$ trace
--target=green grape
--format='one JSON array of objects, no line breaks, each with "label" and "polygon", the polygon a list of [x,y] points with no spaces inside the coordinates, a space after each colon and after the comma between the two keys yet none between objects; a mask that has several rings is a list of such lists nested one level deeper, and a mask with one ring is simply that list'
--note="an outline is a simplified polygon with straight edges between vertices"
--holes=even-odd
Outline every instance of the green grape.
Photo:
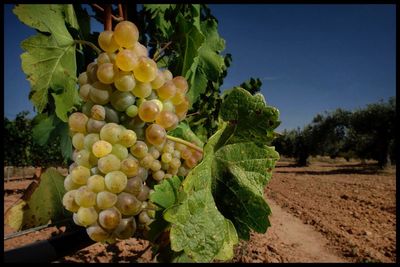
[{"label": "green grape", "polygon": [[105,84],[112,84],[114,81],[115,76],[117,75],[118,69],[111,63],[105,63],[98,66],[97,75],[99,81]]},{"label": "green grape", "polygon": [[171,153],[163,153],[161,157],[162,162],[167,163],[168,163],[172,160],[172,156]]},{"label": "green grape", "polygon": [[100,133],[101,129],[106,123],[105,121],[96,120],[91,118],[89,118],[87,125],[87,132],[90,133]]},{"label": "green grape", "polygon": [[154,160],[151,165],[150,168],[153,172],[159,171],[161,169],[161,165],[160,161],[156,160]]},{"label": "green grape", "polygon": [[112,146],[112,150],[111,153],[116,156],[121,160],[124,160],[128,155],[128,149],[124,146],[120,144],[117,143]]},{"label": "green grape", "polygon": [[185,101],[185,95],[180,92],[178,92],[171,98],[171,102],[175,105],[178,105]]},{"label": "green grape", "polygon": [[100,134],[100,138],[112,144],[114,144],[118,142],[121,131],[121,129],[119,125],[115,123],[108,123],[101,129]]},{"label": "green grape", "polygon": [[142,167],[139,167],[138,172],[139,173],[135,176],[138,177],[143,181],[147,181],[146,180],[148,176],[148,170]]},{"label": "green grape", "polygon": [[[138,59],[136,55],[130,50],[129,49],[125,49],[121,51],[116,55],[115,62],[119,69],[120,69],[123,71],[132,71],[136,65],[138,61]],[[137,77],[135,75],[135,77],[137,81]]]},{"label": "green grape", "polygon": [[90,170],[87,168],[83,166],[77,166],[71,171],[70,176],[72,180],[75,184],[83,185],[86,184],[87,180],[90,176]]},{"label": "green grape", "polygon": [[115,39],[115,34],[111,31],[107,30],[100,33],[98,37],[98,43],[101,49],[107,52],[112,53],[116,51],[119,47],[119,46]]},{"label": "green grape", "polygon": [[87,135],[86,135],[84,139],[84,146],[86,150],[91,151],[94,143],[95,143],[100,140],[100,137],[98,133],[91,133]]},{"label": "green grape", "polygon": [[73,212],[77,212],[79,210],[79,206],[75,201],[75,197],[77,190],[73,190],[66,192],[63,197],[62,201],[63,205],[64,206],[66,210]]},{"label": "green grape", "polygon": [[105,120],[105,110],[103,106],[99,105],[95,104],[97,105],[93,105],[91,109],[91,117],[96,120],[100,121]]},{"label": "green grape", "polygon": [[91,167],[90,160],[89,162],[90,156],[90,152],[84,149],[81,150],[73,154],[73,159],[78,166],[81,166],[89,168]]},{"label": "green grape", "polygon": [[146,128],[146,140],[150,143],[154,145],[159,145],[163,143],[166,139],[166,132],[164,128],[157,124],[152,124]]},{"label": "green grape", "polygon": [[71,175],[67,175],[65,179],[64,180],[64,189],[65,187],[66,191],[70,191],[78,188],[81,186],[78,184],[77,184],[72,180]]},{"label": "green grape", "polygon": [[189,157],[191,158],[186,159],[184,163],[189,169],[190,169],[194,168],[197,164],[197,160],[193,157]]},{"label": "green grape", "polygon": [[157,73],[156,76],[152,82],[151,80],[151,85],[153,89],[157,89],[161,87],[165,82],[165,78],[162,71],[158,70],[157,69]]},{"label": "green grape", "polygon": [[169,174],[173,175],[177,175],[178,172],[178,168],[173,168],[171,165],[167,171]]},{"label": "green grape", "polygon": [[127,92],[123,92],[116,90],[118,91],[113,92],[110,99],[111,101],[111,105],[118,111],[125,111],[129,106],[134,104],[135,102],[135,98],[131,93]]},{"label": "green grape", "polygon": [[169,81],[173,79],[173,76],[171,72],[167,69],[165,69],[164,71],[163,69],[163,74],[166,81]]},{"label": "green grape", "polygon": [[98,159],[90,150],[89,161],[90,167],[95,166],[98,164]]},{"label": "green grape", "polygon": [[128,48],[131,50],[139,57],[141,56],[148,57],[148,51],[146,47],[140,43],[138,42],[136,42],[133,47]]},{"label": "green grape", "polygon": [[112,92],[112,88],[108,85],[103,84],[99,82],[95,82],[92,86],[90,93],[90,99],[93,103],[101,105],[103,105],[107,104],[110,100],[110,99]]},{"label": "green grape", "polygon": [[181,165],[181,161],[179,159],[175,158],[174,158],[170,161],[169,165],[170,163],[170,167],[172,167],[174,169],[178,169]]},{"label": "green grape", "polygon": [[105,174],[115,171],[119,170],[120,168],[121,163],[119,159],[119,158],[112,154],[109,154],[104,157],[100,158],[98,161],[98,167],[101,172]]},{"label": "green grape", "polygon": [[89,100],[90,101],[85,102],[82,106],[82,114],[83,112],[86,116],[90,117],[91,115],[91,109],[94,104],[94,103]]},{"label": "green grape", "polygon": [[72,138],[72,143],[73,147],[79,150],[83,149],[84,147],[84,137],[85,137],[83,133],[75,133]]},{"label": "green grape", "polygon": [[154,160],[154,158],[149,154],[147,154],[147,155],[143,157],[140,161],[140,165],[147,169],[149,169],[151,166]]},{"label": "green grape", "polygon": [[97,57],[97,61],[96,62],[99,66],[106,63],[113,63],[111,59],[109,54],[105,52],[102,53],[98,55],[100,56]]},{"label": "green grape", "polygon": [[101,227],[96,223],[97,224],[90,225],[87,229],[86,227],[86,231],[89,237],[94,241],[99,242],[103,242],[109,238],[110,236],[111,235],[107,232]]},{"label": "green grape", "polygon": [[158,159],[160,157],[160,153],[156,147],[155,146],[151,146],[153,147],[150,147],[148,153],[152,155],[154,159]]},{"label": "green grape", "polygon": [[101,209],[103,210],[106,209],[113,207],[117,201],[117,195],[113,193],[106,191],[102,191],[98,193],[96,199],[96,206]]},{"label": "green grape", "polygon": [[98,66],[97,63],[93,62],[92,62],[87,65],[86,73],[88,78],[88,80],[90,83],[94,83],[94,82],[98,81],[97,76],[97,70]]},{"label": "green grape", "polygon": [[189,106],[189,102],[187,98],[185,96],[185,100],[181,103],[177,105],[175,105],[175,112],[179,119],[179,120],[183,120],[186,116],[186,114],[188,110]]},{"label": "green grape", "polygon": [[163,128],[167,130],[171,130],[175,128],[178,124],[179,120],[177,116],[172,112],[164,110],[160,112],[156,118],[155,122],[163,127]]},{"label": "green grape", "polygon": [[163,110],[163,102],[159,101],[161,100],[156,99],[153,99],[149,101],[152,102],[156,104],[159,108],[160,112]]},{"label": "green grape", "polygon": [[145,82],[140,82],[138,81],[132,91],[132,94],[137,97],[140,98],[147,98],[152,92],[152,88],[150,84],[151,83]]},{"label": "green grape", "polygon": [[161,169],[165,171],[167,171],[169,168],[169,163],[166,163],[161,161]]},{"label": "green grape", "polygon": [[144,186],[142,178],[138,176],[134,177],[129,179],[125,188],[124,191],[125,192],[132,194],[135,196],[139,195],[139,193],[143,190],[143,186]]},{"label": "green grape", "polygon": [[144,185],[141,192],[138,194],[136,198],[141,201],[146,201],[148,199],[150,191],[150,188],[146,185]]},{"label": "green grape", "polygon": [[133,118],[133,117],[137,116],[138,112],[138,109],[136,105],[132,105],[130,106],[125,110],[127,111],[125,111],[128,116]]},{"label": "green grape", "polygon": [[172,154],[174,151],[175,143],[169,140],[167,140],[166,144],[163,146],[162,151],[162,152],[167,153],[168,153]]},{"label": "green grape", "polygon": [[181,152],[178,150],[174,150],[172,154],[173,158],[175,158],[180,159],[181,157]]},{"label": "green grape", "polygon": [[133,195],[128,193],[123,192],[118,195],[118,199],[116,204],[115,205],[115,206],[123,215],[127,216],[136,215],[141,211],[141,207],[142,203]]},{"label": "green grape", "polygon": [[87,101],[89,100],[91,90],[92,86],[91,84],[83,84],[85,85],[81,85],[79,89],[79,96],[80,96],[82,100]]},{"label": "green grape", "polygon": [[103,140],[98,140],[100,141],[95,142],[92,147],[92,151],[95,156],[99,158],[101,158],[111,153],[112,149],[112,145],[108,142]]},{"label": "green grape", "polygon": [[99,218],[99,224],[104,228],[108,230],[111,230],[116,228],[119,224],[122,218],[121,213],[115,208],[108,208],[110,209],[106,209],[100,212],[99,215],[98,220]]},{"label": "green grape", "polygon": [[79,225],[86,226],[84,227],[91,225],[96,222],[97,218],[98,218],[98,214],[95,209],[94,207],[80,207],[76,214],[76,219],[78,223],[79,221]]},{"label": "green grape", "polygon": [[119,116],[118,112],[111,108],[106,106],[104,106],[106,112],[105,119],[107,123],[114,123],[118,124],[120,122],[119,120]]},{"label": "green grape", "polygon": [[120,144],[128,148],[135,144],[137,140],[137,136],[135,132],[129,129],[125,129],[121,131],[119,140],[119,144]]},{"label": "green grape", "polygon": [[75,132],[86,133],[86,125],[88,121],[88,117],[84,114],[80,112],[75,112],[70,115],[68,120],[69,128],[72,132]]},{"label": "green grape", "polygon": [[176,173],[180,176],[187,176],[187,175],[189,171],[188,169],[183,166],[182,166],[178,168],[178,173]]},{"label": "green grape", "polygon": [[160,99],[163,100],[167,100],[172,98],[176,94],[176,90],[177,90],[173,82],[171,81],[166,81],[161,87],[157,89],[157,93]]},{"label": "green grape", "polygon": [[105,186],[104,177],[100,175],[93,175],[89,177],[87,181],[87,185],[88,189],[96,193],[97,193],[104,190]]},{"label": "green grape", "polygon": [[139,32],[138,29],[135,24],[129,21],[123,21],[118,23],[115,27],[114,32],[114,36],[115,40],[120,47],[123,47],[128,48],[133,47],[138,40],[139,36]]},{"label": "green grape", "polygon": [[137,158],[142,158],[147,155],[148,151],[148,148],[145,142],[141,141],[137,141],[134,145],[130,147],[130,150],[131,154]]},{"label": "green grape", "polygon": [[121,165],[120,170],[128,176],[126,177],[132,177],[136,175],[137,175],[139,167],[138,161],[136,159],[128,157],[121,162]]},{"label": "green grape", "polygon": [[175,107],[171,100],[166,100],[162,102],[163,104],[163,111],[168,111],[174,113],[175,113]]},{"label": "green grape", "polygon": [[75,201],[79,206],[86,207],[91,207],[95,205],[96,201],[96,193],[93,192],[89,190],[87,186],[81,186],[77,191],[75,195]]},{"label": "green grape", "polygon": [[123,191],[126,186],[127,182],[127,175],[120,171],[113,171],[108,173],[107,173],[105,177],[105,183],[106,187],[110,192],[115,193],[119,193]]},{"label": "green grape", "polygon": [[142,82],[150,82],[155,79],[158,70],[157,65],[154,60],[150,58],[141,56],[140,58],[139,56],[137,63],[134,67],[133,69],[134,75],[136,79]]},{"label": "green grape", "polygon": [[133,72],[127,72],[121,71],[119,72],[118,72],[114,79],[114,84],[116,88],[120,91],[125,91],[123,92],[131,91],[135,88],[136,84],[136,81],[132,73]]},{"label": "green grape", "polygon": [[165,172],[161,170],[157,170],[159,171],[154,172],[152,176],[154,180],[159,181],[160,181],[164,178],[165,174]]},{"label": "green grape", "polygon": [[179,92],[184,95],[188,90],[188,85],[187,81],[184,77],[180,76],[179,76],[172,78],[172,81],[176,87],[178,92]]},{"label": "green grape", "polygon": [[139,223],[143,224],[148,225],[152,222],[152,219],[151,219],[146,211],[142,211],[139,215],[138,218]]},{"label": "green grape", "polygon": [[116,229],[113,232],[116,237],[122,239],[127,239],[133,236],[136,230],[136,222],[134,217],[129,217],[131,218],[122,218],[120,222]]},{"label": "green grape", "polygon": [[78,82],[80,86],[82,86],[89,83],[89,80],[86,72],[83,72],[79,74],[78,78]]}]

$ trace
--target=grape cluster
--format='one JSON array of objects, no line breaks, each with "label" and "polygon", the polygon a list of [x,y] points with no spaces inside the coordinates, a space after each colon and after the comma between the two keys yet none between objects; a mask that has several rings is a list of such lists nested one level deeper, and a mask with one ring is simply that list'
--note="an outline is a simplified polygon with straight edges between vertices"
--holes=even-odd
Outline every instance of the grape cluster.
[{"label": "grape cluster", "polygon": [[63,183],[67,192],[63,198],[63,206],[72,213],[75,224],[86,227],[89,237],[95,241],[106,241],[110,242],[131,237],[138,228],[146,230],[154,218],[155,205],[148,200],[154,185],[175,175],[184,176],[202,159],[202,153],[185,145],[167,139],[167,131],[175,129],[180,121],[185,118],[189,105],[186,95],[188,84],[183,76],[174,77],[168,69],[160,70],[153,59],[148,57],[147,48],[138,42],[139,33],[137,27],[129,21],[124,21],[117,24],[114,31],[103,31],[98,38],[98,43],[103,51],[94,62],[88,64],[86,72],[81,73],[78,78],[79,86],[79,94],[84,103],[81,112],[71,113],[68,123],[74,149],[73,162]]}]

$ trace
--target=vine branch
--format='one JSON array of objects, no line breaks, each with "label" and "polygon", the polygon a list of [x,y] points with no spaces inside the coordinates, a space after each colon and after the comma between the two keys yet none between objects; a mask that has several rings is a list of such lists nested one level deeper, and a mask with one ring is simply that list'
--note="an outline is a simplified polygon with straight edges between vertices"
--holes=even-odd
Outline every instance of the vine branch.
[{"label": "vine branch", "polygon": [[[100,6],[96,4],[91,4],[93,8],[94,8],[102,12],[104,12],[104,8],[103,8]],[[112,19],[115,21],[119,22],[123,20],[123,18],[121,17],[117,17],[113,15],[111,15]]]},{"label": "vine branch", "polygon": [[104,12],[104,30],[107,31],[111,31],[112,29],[112,21],[111,4],[107,4],[105,7]]},{"label": "vine branch", "polygon": [[167,135],[167,139],[175,142],[183,144],[199,152],[203,153],[203,149],[187,141],[173,136]]},{"label": "vine branch", "polygon": [[93,49],[98,55],[103,52],[96,46],[96,45],[91,42],[83,40],[74,40],[74,42],[80,44],[87,45]]},{"label": "vine branch", "polygon": [[160,58],[161,53],[163,53],[168,47],[168,46],[172,44],[171,40],[170,42],[166,43],[160,50],[156,51],[156,52],[153,57],[153,59],[156,63],[161,57]]}]

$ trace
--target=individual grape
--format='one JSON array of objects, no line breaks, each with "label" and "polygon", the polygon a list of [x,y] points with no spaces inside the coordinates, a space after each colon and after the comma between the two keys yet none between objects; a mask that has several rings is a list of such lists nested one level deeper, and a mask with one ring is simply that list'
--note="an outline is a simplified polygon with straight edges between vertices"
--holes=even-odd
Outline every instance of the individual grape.
[{"label": "individual grape", "polygon": [[97,61],[96,61],[98,65],[101,65],[107,63],[113,63],[109,53],[104,52],[98,55],[100,56],[97,57]]},{"label": "individual grape", "polygon": [[89,159],[89,163],[90,167],[95,166],[98,164],[98,159],[90,150],[89,154],[90,152]]},{"label": "individual grape", "polygon": [[153,172],[155,172],[161,169],[161,165],[160,161],[156,160],[154,160],[151,165],[150,168]]},{"label": "individual grape", "polygon": [[98,193],[96,197],[96,206],[101,209],[103,210],[106,209],[113,207],[117,201],[117,195],[108,191],[102,191]]},{"label": "individual grape", "polygon": [[96,203],[96,193],[93,193],[95,192],[89,190],[87,186],[81,186],[77,191],[75,195],[75,201],[79,206],[84,207],[91,207],[95,205]]},{"label": "individual grape", "polygon": [[76,189],[80,187],[80,185],[75,183],[72,179],[70,173],[69,176],[68,174],[64,180],[64,188],[67,190],[65,191],[70,191]]},{"label": "individual grape", "polygon": [[115,76],[117,75],[118,69],[111,63],[106,63],[99,65],[97,71],[97,76],[99,81],[105,84],[112,84],[114,81]]},{"label": "individual grape", "polygon": [[90,117],[91,115],[91,109],[94,104],[94,103],[89,100],[90,101],[85,102],[82,106],[82,114],[83,112],[86,116]]},{"label": "individual grape", "polygon": [[106,123],[104,120],[97,120],[90,118],[89,119],[87,125],[87,132],[90,133],[100,133],[100,132],[102,128]]},{"label": "individual grape", "polygon": [[177,175],[178,172],[178,168],[173,168],[171,165],[167,171],[169,174],[173,175]]},{"label": "individual grape", "polygon": [[76,225],[83,226],[79,221],[77,215],[77,213],[73,213],[73,217],[72,215],[73,221]]},{"label": "individual grape", "polygon": [[181,150],[181,155],[182,159],[186,160],[190,158],[191,156],[192,158],[192,153],[190,149],[188,148],[184,149],[182,152]]},{"label": "individual grape", "polygon": [[118,195],[118,199],[116,204],[115,205],[122,214],[127,216],[132,215],[137,215],[141,210],[141,201],[139,201],[134,195],[127,193],[123,192]]},{"label": "individual grape", "polygon": [[97,193],[104,190],[105,186],[105,184],[104,177],[100,175],[93,175],[88,178],[87,185],[88,189],[96,193]]},{"label": "individual grape", "polygon": [[108,85],[103,84],[99,82],[95,82],[92,86],[90,93],[90,99],[93,103],[101,105],[103,105],[107,104],[110,100],[110,99],[112,92],[112,88]]},{"label": "individual grape", "polygon": [[[128,49],[125,49],[117,53],[115,64],[119,67],[117,68],[121,69],[123,71],[132,71],[136,65],[138,61],[138,59],[134,52]],[[137,79],[136,75],[135,78]]]},{"label": "individual grape", "polygon": [[70,115],[68,120],[69,128],[71,131],[75,132],[86,133],[86,126],[88,119],[88,117],[84,114],[80,112],[75,112]]},{"label": "individual grape", "polygon": [[179,92],[184,95],[188,90],[188,85],[187,81],[184,77],[180,76],[177,76],[173,78],[172,81],[176,87],[178,92]]},{"label": "individual grape", "polygon": [[142,158],[147,155],[148,152],[148,148],[146,144],[142,141],[137,141],[130,149],[131,154],[137,158]]},{"label": "individual grape", "polygon": [[67,192],[66,192],[63,197],[62,201],[63,205],[67,210],[72,212],[76,212],[79,210],[79,206],[75,201],[75,197],[77,190],[72,190]]},{"label": "individual grape", "polygon": [[162,149],[162,152],[167,153],[168,153],[172,154],[174,151],[174,142],[171,142],[169,139]]},{"label": "individual grape", "polygon": [[94,82],[98,81],[97,76],[97,70],[98,66],[97,63],[93,62],[91,62],[87,67],[86,72],[88,79],[89,82],[90,80],[90,83],[94,83]]},{"label": "individual grape", "polygon": [[139,106],[139,110],[138,113],[141,120],[145,122],[150,122],[154,121],[160,111],[158,105],[153,102],[149,101],[145,101]]},{"label": "individual grape", "polygon": [[116,228],[119,224],[122,218],[121,213],[115,208],[108,208],[110,209],[106,209],[100,212],[98,218],[99,224],[104,228],[108,230],[111,230]]},{"label": "individual grape", "polygon": [[161,166],[162,170],[167,171],[169,168],[169,163],[161,162]]},{"label": "individual grape", "polygon": [[118,111],[125,111],[129,106],[134,104],[135,100],[135,98],[131,93],[127,92],[123,92],[116,90],[118,91],[113,92],[110,99],[111,101],[111,105]]},{"label": "individual grape", "polygon": [[120,223],[114,231],[113,233],[119,238],[122,239],[127,239],[133,236],[136,230],[136,222],[134,217],[129,217],[131,218],[125,218],[121,219]]},{"label": "individual grape", "polygon": [[146,140],[150,143],[154,145],[159,145],[163,143],[166,139],[166,132],[164,128],[157,124],[152,124],[146,128]]},{"label": "individual grape", "polygon": [[191,158],[186,159],[184,163],[185,163],[186,166],[190,169],[194,168],[197,164],[197,160],[193,157],[189,157]]},{"label": "individual grape", "polygon": [[81,87],[79,89],[79,96],[80,96],[82,100],[87,101],[89,100],[91,90],[92,86],[91,84],[83,84],[85,85],[81,85]]},{"label": "individual grape", "polygon": [[186,145],[178,143],[175,144],[175,149],[178,151],[182,152],[183,151],[187,148]]},{"label": "individual grape", "polygon": [[171,81],[166,81],[161,87],[157,89],[157,93],[160,99],[163,100],[167,100],[172,98],[176,93],[176,88],[173,82]]},{"label": "individual grape", "polygon": [[139,215],[138,217],[139,223],[143,224],[148,225],[152,222],[152,219],[151,219],[146,211],[142,211]]},{"label": "individual grape", "polygon": [[80,86],[82,86],[89,83],[89,80],[86,72],[83,72],[79,74],[78,78],[78,82]]},{"label": "individual grape", "polygon": [[178,105],[184,102],[185,100],[185,95],[179,92],[178,92],[171,98],[171,102],[175,105]]},{"label": "individual grape", "polygon": [[108,142],[103,140],[98,140],[100,141],[95,142],[92,147],[92,151],[95,156],[99,158],[101,158],[111,153],[112,149],[112,145]]},{"label": "individual grape", "polygon": [[170,167],[172,167],[174,169],[178,169],[181,165],[181,161],[179,159],[175,158],[174,158],[170,161],[169,165],[170,163]]},{"label": "individual grape", "polygon": [[121,160],[124,160],[128,155],[128,149],[124,146],[120,144],[117,143],[112,146],[112,150],[111,153],[116,156]]},{"label": "individual grape", "polygon": [[188,110],[189,106],[189,102],[186,97],[185,100],[181,103],[175,106],[175,112],[179,119],[182,120],[184,119]]},{"label": "individual grape", "polygon": [[120,144],[126,147],[130,147],[135,144],[137,140],[137,136],[135,132],[129,129],[125,129],[120,132],[119,140],[119,144]]},{"label": "individual grape", "polygon": [[85,226],[85,227],[95,223],[98,217],[98,213],[96,211],[94,207],[80,207],[76,214],[76,218],[80,225]]},{"label": "individual grape", "polygon": [[87,233],[89,237],[93,240],[97,242],[102,242],[106,240],[110,237],[110,234],[107,232],[101,227],[96,223],[97,224],[90,225],[86,230]]},{"label": "individual grape", "polygon": [[153,99],[149,101],[155,103],[158,107],[160,111],[160,113],[163,109],[163,102],[159,101],[161,100],[156,99]]},{"label": "individual grape", "polygon": [[180,176],[187,176],[187,175],[189,171],[188,169],[183,166],[182,166],[178,168],[178,173],[176,173]]},{"label": "individual grape", "polygon": [[105,183],[106,187],[110,192],[115,193],[119,193],[123,191],[126,186],[127,182],[127,175],[120,171],[113,171],[108,173],[107,173],[105,177]]},{"label": "individual grape", "polygon": [[167,69],[165,69],[164,71],[163,69],[163,74],[166,81],[172,80],[173,78],[173,76],[171,72]]},{"label": "individual grape", "polygon": [[[134,67],[133,69],[134,75],[136,79],[142,82],[148,83],[155,79],[158,70],[157,65],[154,60],[150,58],[141,56],[140,58],[139,56],[137,63]],[[152,86],[149,83],[150,87]]]},{"label": "individual grape", "polygon": [[87,168],[83,166],[77,166],[72,170],[70,174],[72,181],[76,184],[82,185],[86,184],[87,180],[90,176],[90,170]]},{"label": "individual grape", "polygon": [[131,50],[139,57],[141,56],[148,57],[148,51],[146,47],[140,43],[138,42],[136,42],[133,47],[128,48]]},{"label": "individual grape", "polygon": [[115,35],[112,31],[106,30],[108,31],[104,31],[99,34],[98,41],[100,48],[105,51],[111,53],[115,52],[119,47],[119,46],[115,39]]},{"label": "individual grape", "polygon": [[118,112],[113,109],[109,107],[105,106],[104,109],[105,107],[106,114],[105,119],[107,123],[114,123],[118,124],[120,122],[119,120],[119,116]]},{"label": "individual grape", "polygon": [[114,144],[118,142],[121,131],[121,129],[119,125],[115,123],[108,123],[101,129],[100,134],[100,138],[112,144]]},{"label": "individual grape", "polygon": [[175,128],[178,124],[179,120],[177,116],[172,112],[164,110],[160,112],[156,118],[155,122],[163,127],[163,128],[167,130],[171,130]]},{"label": "individual grape", "polygon": [[85,149],[82,149],[74,155],[73,154],[73,159],[77,165],[89,168],[91,167],[90,160],[90,152]]},{"label": "individual grape", "polygon": [[172,156],[171,153],[163,153],[161,157],[162,162],[167,163],[168,163],[172,160]]},{"label": "individual grape", "polygon": [[98,161],[98,167],[101,172],[105,174],[107,174],[111,172],[116,171],[120,169],[121,162],[120,162],[119,158],[112,154],[109,154],[104,157],[100,158]]},{"label": "individual grape", "polygon": [[123,160],[122,159],[120,170],[128,176],[126,177],[132,177],[136,175],[137,175],[139,167],[138,161],[136,159],[132,158],[127,158]]},{"label": "individual grape", "polygon": [[165,78],[162,72],[163,71],[157,70],[157,73],[154,79],[154,80],[151,81],[151,85],[153,89],[157,89],[161,87],[165,82]]},{"label": "individual grape", "polygon": [[79,150],[83,149],[84,147],[84,137],[85,137],[83,133],[79,133],[79,132],[75,134],[74,134],[72,138],[72,143],[73,147]]},{"label": "individual grape", "polygon": [[168,111],[174,113],[175,113],[175,107],[173,103],[172,104],[171,100],[166,100],[162,102],[163,104],[163,111]]},{"label": "individual grape", "polygon": [[146,201],[148,199],[150,191],[150,188],[146,185],[144,185],[141,192],[138,194],[136,198],[141,201]]},{"label": "individual grape", "polygon": [[130,106],[125,110],[127,111],[125,111],[128,116],[133,118],[133,117],[137,116],[138,112],[138,109],[136,105],[132,105]]},{"label": "individual grape", "polygon": [[142,98],[137,98],[136,101],[136,106],[138,106],[138,107],[143,103],[147,101],[146,99]]},{"label": "individual grape", "polygon": [[181,152],[178,150],[174,150],[172,155],[174,159],[175,158],[180,159],[181,157]]},{"label": "individual grape", "polygon": [[158,159],[160,157],[160,153],[158,149],[154,146],[153,146],[149,149],[148,153],[152,155],[154,159]]},{"label": "individual grape", "polygon": [[148,175],[148,170],[142,167],[139,167],[138,174],[135,176],[138,177],[143,181],[145,181],[147,179]]},{"label": "individual grape", "polygon": [[201,160],[203,155],[200,151],[194,150],[192,152],[192,156],[195,160],[196,158],[196,161],[200,161]]},{"label": "individual grape", "polygon": [[134,77],[131,72],[119,71],[115,77],[114,80],[114,84],[116,88],[120,91],[125,91],[123,92],[131,91],[135,88],[136,84],[136,81]]},{"label": "individual grape", "polygon": [[138,40],[139,36],[139,32],[138,29],[135,24],[129,21],[123,21],[118,23],[115,27],[114,32],[114,36],[115,40],[120,47],[128,48],[133,47]]},{"label": "individual grape", "polygon": [[92,106],[91,111],[91,117],[96,120],[103,121],[101,120],[105,120],[105,110],[103,106],[95,104],[95,105]]},{"label": "individual grape", "polygon": [[147,155],[143,157],[140,161],[140,165],[147,169],[149,169],[150,168],[152,163],[153,163],[154,159],[150,154],[147,154]]},{"label": "individual grape", "polygon": [[172,178],[172,174],[166,173],[164,179],[171,179]]},{"label": "individual grape", "polygon": [[100,137],[98,133],[91,133],[87,135],[86,135],[84,139],[84,148],[89,151],[91,151],[94,143],[95,143],[100,140]]},{"label": "individual grape", "polygon": [[160,181],[164,178],[165,174],[165,172],[161,170],[157,170],[159,171],[154,172],[152,176],[154,180],[159,181]]},{"label": "individual grape", "polygon": [[145,82],[137,82],[135,87],[133,88],[132,92],[134,96],[141,98],[147,98],[152,92],[152,88],[150,84],[151,83]]},{"label": "individual grape", "polygon": [[142,178],[138,176],[134,177],[129,179],[125,188],[124,191],[125,192],[132,194],[135,196],[139,195],[139,193],[143,190],[143,186],[144,186]]}]

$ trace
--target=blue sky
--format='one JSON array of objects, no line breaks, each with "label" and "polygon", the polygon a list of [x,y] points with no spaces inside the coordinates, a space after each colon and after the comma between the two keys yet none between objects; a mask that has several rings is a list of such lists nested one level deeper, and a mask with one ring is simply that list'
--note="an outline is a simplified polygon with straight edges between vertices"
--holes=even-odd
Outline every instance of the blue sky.
[{"label": "blue sky", "polygon": [[[339,107],[352,110],[383,99],[385,101],[396,93],[395,82],[395,45],[395,5],[312,5],[308,4],[298,5],[291,4],[281,5],[273,4],[253,5],[235,4],[237,5],[217,4],[209,6],[219,22],[219,33],[226,41],[226,49],[223,53],[232,53],[233,61],[222,88],[227,89],[239,84],[251,77],[259,77],[263,82],[262,91],[268,103],[280,109],[282,123],[278,130],[290,129],[308,124],[317,113],[333,110]],[[13,119],[17,113],[23,110],[33,110],[28,98],[29,86],[21,69],[19,57],[22,51],[18,43],[36,32],[19,22],[11,10],[13,5],[5,5],[4,24],[5,65],[4,115]],[[94,30],[102,30],[96,22]]]}]

